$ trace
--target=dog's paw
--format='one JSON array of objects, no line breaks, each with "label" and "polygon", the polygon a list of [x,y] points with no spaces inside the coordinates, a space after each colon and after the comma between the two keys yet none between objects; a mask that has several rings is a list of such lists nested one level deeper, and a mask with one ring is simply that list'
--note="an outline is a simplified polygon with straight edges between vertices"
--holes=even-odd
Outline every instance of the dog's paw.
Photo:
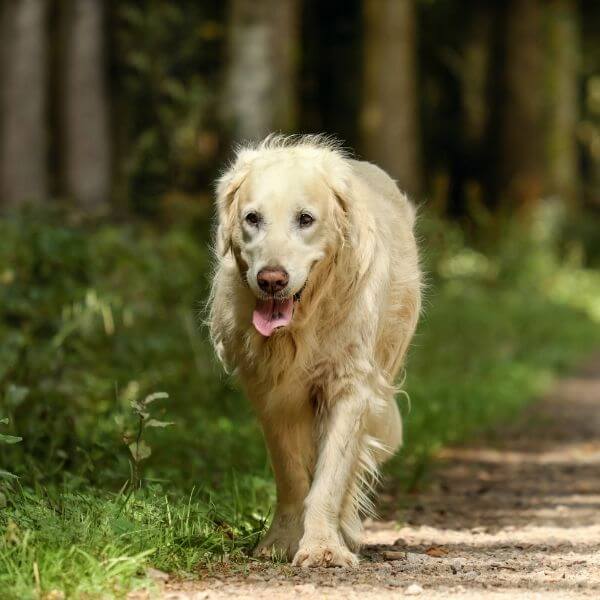
[{"label": "dog's paw", "polygon": [[306,567],[346,567],[353,568],[358,566],[359,562],[358,557],[347,548],[341,545],[333,543],[322,543],[313,545],[301,545],[292,562],[293,566]]},{"label": "dog's paw", "polygon": [[292,538],[288,538],[284,536],[280,537],[273,537],[267,535],[258,545],[253,552],[253,556],[259,558],[265,558],[279,560],[291,560],[298,548],[298,537]]},{"label": "dog's paw", "polygon": [[286,519],[280,518],[275,521],[267,533],[257,546],[253,553],[254,557],[292,560],[298,549],[300,539],[302,535],[301,519]]}]

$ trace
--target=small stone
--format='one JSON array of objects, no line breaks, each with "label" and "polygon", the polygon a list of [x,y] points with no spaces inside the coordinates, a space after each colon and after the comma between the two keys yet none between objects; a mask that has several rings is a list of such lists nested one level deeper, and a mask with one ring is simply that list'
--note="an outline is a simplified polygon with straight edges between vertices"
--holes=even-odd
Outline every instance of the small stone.
[{"label": "small stone", "polygon": [[383,556],[384,560],[389,561],[402,560],[406,560],[407,556],[407,553],[403,551],[388,550],[383,552]]},{"label": "small stone", "polygon": [[[145,588],[139,588],[128,593],[126,597],[127,600],[150,600],[150,595],[149,591]],[[45,596],[43,600],[46,600]]]},{"label": "small stone", "polygon": [[466,562],[467,561],[463,558],[459,557],[458,558],[454,558],[451,562],[450,566],[453,573],[454,574],[464,569]]},{"label": "small stone", "polygon": [[404,595],[419,595],[424,591],[422,587],[418,584],[414,583],[410,585],[404,590]]},{"label": "small stone", "polygon": [[165,572],[155,568],[149,567],[146,571],[146,576],[155,581],[167,582],[170,578],[169,574]]},{"label": "small stone", "polygon": [[294,586],[294,590],[296,593],[303,594],[309,594],[314,593],[316,590],[315,584],[307,583],[305,584],[299,584]]}]

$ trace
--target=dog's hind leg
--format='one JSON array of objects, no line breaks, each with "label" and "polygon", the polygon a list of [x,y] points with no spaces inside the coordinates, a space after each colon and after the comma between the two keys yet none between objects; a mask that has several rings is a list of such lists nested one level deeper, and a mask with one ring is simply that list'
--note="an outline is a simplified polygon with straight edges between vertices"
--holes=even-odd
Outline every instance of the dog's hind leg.
[{"label": "dog's hind leg", "polygon": [[383,402],[383,408],[371,416],[367,430],[369,435],[377,442],[374,445],[374,453],[377,463],[380,464],[387,460],[399,449],[402,444],[403,437],[402,430],[402,419],[399,408],[393,395]]},{"label": "dog's hind leg", "polygon": [[402,422],[400,412],[393,396],[387,400],[377,404],[383,408],[373,412],[369,416],[365,441],[354,471],[353,478],[348,487],[340,515],[340,529],[348,547],[355,552],[360,548],[363,529],[362,516],[375,516],[371,498],[373,488],[378,478],[378,465],[388,460],[401,444],[402,440]]},{"label": "dog's hind leg", "polygon": [[345,497],[340,516],[340,530],[344,540],[349,549],[353,552],[357,552],[360,548],[363,529],[359,500],[359,496],[362,492],[359,482],[356,478],[350,485]]},{"label": "dog's hind leg", "polygon": [[370,446],[370,437],[365,435],[362,441],[358,459],[352,473],[345,495],[340,514],[340,531],[347,545],[352,552],[357,552],[361,546],[363,529],[362,520],[363,516],[374,514],[370,496],[373,486],[377,479],[377,468],[373,450]]}]

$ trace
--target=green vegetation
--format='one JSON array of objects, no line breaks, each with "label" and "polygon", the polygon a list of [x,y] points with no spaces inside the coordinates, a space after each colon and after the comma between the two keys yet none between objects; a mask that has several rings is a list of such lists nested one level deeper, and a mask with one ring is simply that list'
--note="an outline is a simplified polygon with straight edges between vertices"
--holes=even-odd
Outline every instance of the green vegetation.
[{"label": "green vegetation", "polygon": [[[201,324],[202,300],[207,294],[210,256],[205,243],[206,222],[163,229],[143,223],[68,225],[59,219],[28,216],[0,221],[0,501],[0,588],[3,598],[34,598],[55,591],[54,598],[118,596],[139,585],[149,585],[144,574],[148,566],[185,575],[226,555],[237,559],[252,549],[268,518],[274,491],[260,432],[245,399],[216,363]],[[423,220],[421,233],[429,279],[425,313],[410,356],[405,385],[411,404],[399,397],[406,419],[406,448],[387,468],[388,477],[415,487],[429,458],[442,444],[452,443],[511,416],[546,385],[554,374],[572,364],[600,340],[600,272],[584,268],[581,248],[554,231],[548,214],[525,234],[509,223],[480,224],[478,238],[467,242],[458,227],[435,219]]]}]

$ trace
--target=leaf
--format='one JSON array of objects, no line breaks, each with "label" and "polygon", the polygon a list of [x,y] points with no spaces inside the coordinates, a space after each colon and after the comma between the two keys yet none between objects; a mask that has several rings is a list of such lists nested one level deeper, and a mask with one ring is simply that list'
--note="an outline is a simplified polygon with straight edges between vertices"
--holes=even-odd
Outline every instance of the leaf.
[{"label": "leaf", "polygon": [[1,469],[0,470],[0,479],[18,479],[18,476],[8,471]]},{"label": "leaf", "polygon": [[133,458],[135,462],[139,462],[148,458],[151,454],[151,448],[143,439],[138,442],[134,442],[128,445],[131,452]]},{"label": "leaf", "polygon": [[437,546],[432,546],[424,550],[426,554],[431,557],[440,558],[448,554],[450,552],[445,547]]},{"label": "leaf", "polygon": [[15,444],[19,442],[23,439],[22,437],[5,434],[0,433],[0,442],[7,444]]},{"label": "leaf", "polygon": [[10,384],[7,388],[5,395],[5,401],[9,407],[15,408],[20,405],[25,399],[29,393],[29,389],[25,387]]},{"label": "leaf", "polygon": [[170,422],[162,421],[152,418],[154,419],[149,419],[145,424],[146,427],[150,427],[163,428],[173,425],[175,425],[175,422]]},{"label": "leaf", "polygon": [[161,399],[165,399],[169,398],[169,394],[165,392],[157,392],[147,396],[142,403],[146,406],[155,401]]},{"label": "leaf", "polygon": [[145,410],[145,406],[139,402],[135,400],[134,400],[130,402],[133,411],[144,420],[148,419],[150,415],[150,413]]}]

